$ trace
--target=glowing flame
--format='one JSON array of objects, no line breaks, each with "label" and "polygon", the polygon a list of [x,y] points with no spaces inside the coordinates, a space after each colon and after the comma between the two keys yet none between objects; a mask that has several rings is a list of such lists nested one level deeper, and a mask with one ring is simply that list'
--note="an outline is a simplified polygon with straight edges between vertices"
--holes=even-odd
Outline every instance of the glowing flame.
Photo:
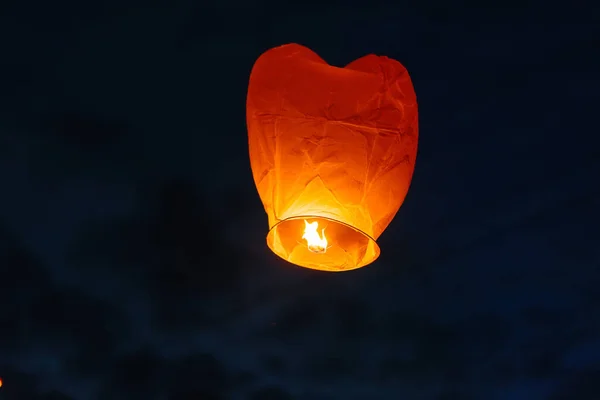
[{"label": "glowing flame", "polygon": [[305,225],[304,232],[302,238],[306,240],[308,247],[308,249],[312,252],[321,254],[326,252],[328,243],[324,233],[325,229],[323,228],[320,236],[317,230],[318,228],[318,222],[316,221],[309,223],[304,219]]}]

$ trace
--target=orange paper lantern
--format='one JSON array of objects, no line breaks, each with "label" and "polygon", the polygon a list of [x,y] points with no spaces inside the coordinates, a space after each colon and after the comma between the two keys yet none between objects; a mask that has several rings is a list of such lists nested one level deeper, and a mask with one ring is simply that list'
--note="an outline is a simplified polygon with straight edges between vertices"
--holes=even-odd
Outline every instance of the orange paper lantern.
[{"label": "orange paper lantern", "polygon": [[268,217],[269,229],[266,243],[274,253],[291,263],[308,268],[330,271],[343,271],[358,268],[373,262],[381,253],[376,241],[389,224],[403,202],[409,188],[414,169],[418,137],[418,116],[416,96],[407,70],[397,61],[384,57],[368,55],[352,62],[343,68],[331,66],[309,49],[297,44],[289,44],[268,50],[258,58],[251,72],[247,98],[247,118],[250,160],[254,181]]}]

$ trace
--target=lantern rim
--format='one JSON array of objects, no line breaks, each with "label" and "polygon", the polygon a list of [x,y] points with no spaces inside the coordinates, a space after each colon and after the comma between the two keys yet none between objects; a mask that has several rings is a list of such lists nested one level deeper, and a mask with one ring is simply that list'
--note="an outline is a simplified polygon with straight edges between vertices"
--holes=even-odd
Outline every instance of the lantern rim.
[{"label": "lantern rim", "polygon": [[[270,228],[266,236],[267,245],[271,251],[284,260],[298,266],[311,269],[329,272],[343,272],[358,269],[366,266],[377,260],[380,255],[381,250],[375,239],[363,231],[349,224],[334,218],[326,217],[318,215],[298,215],[280,220],[272,226]],[[359,262],[354,265],[345,265],[337,267],[331,267],[317,266],[310,264],[299,262],[288,257],[279,249],[274,244],[275,239],[274,237],[278,228],[287,223],[300,220],[313,220],[328,221],[362,236],[366,241],[371,250],[369,255],[367,255]]]}]

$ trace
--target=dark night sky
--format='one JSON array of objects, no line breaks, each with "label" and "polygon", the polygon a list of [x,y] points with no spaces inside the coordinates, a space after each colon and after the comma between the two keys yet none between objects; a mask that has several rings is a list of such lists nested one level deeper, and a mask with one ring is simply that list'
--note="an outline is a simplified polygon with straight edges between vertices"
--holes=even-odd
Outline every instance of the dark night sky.
[{"label": "dark night sky", "polygon": [[[193,399],[304,400],[596,400],[600,399],[600,204],[598,123],[600,7],[583,9],[583,2],[443,2],[304,2],[302,6],[268,0],[251,2],[170,0],[40,1],[5,1],[0,8],[0,350],[1,400],[189,400]],[[400,212],[380,240],[382,257],[368,268],[337,274],[306,270],[281,261],[266,248],[267,220],[252,181],[247,152],[245,100],[249,72],[255,59],[267,48],[290,42],[305,44],[336,66],[372,52],[402,61],[411,74],[420,106],[420,147],[412,187]]]}]

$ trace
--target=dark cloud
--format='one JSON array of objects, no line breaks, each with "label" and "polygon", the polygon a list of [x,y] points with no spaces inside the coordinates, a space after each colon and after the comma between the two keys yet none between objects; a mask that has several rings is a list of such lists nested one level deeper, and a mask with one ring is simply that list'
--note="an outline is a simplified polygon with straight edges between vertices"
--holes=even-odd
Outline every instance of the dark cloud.
[{"label": "dark cloud", "polygon": [[585,400],[596,400],[600,391],[600,368],[593,368],[578,371],[574,371],[561,379],[561,383],[559,387],[547,400],[568,400],[572,399]]},{"label": "dark cloud", "polygon": [[[210,212],[210,207],[196,185],[186,180],[172,179],[157,188],[146,188],[139,191],[144,199],[138,214],[118,220],[92,224],[83,228],[82,239],[75,244],[76,252],[73,256],[75,268],[88,267],[112,268],[133,285],[148,293],[150,298],[154,326],[159,329],[175,330],[183,327],[204,326],[220,321],[233,311],[226,304],[231,300],[232,306],[239,307],[237,300],[242,293],[244,278],[253,270],[252,255],[244,254],[239,247],[232,246],[224,239],[223,226],[218,215]],[[220,299],[226,302],[216,310],[213,301]]]},{"label": "dark cloud", "polygon": [[135,133],[135,128],[132,123],[123,117],[110,115],[103,115],[82,109],[53,113],[43,117],[36,128],[40,140],[44,142],[47,148],[53,148],[52,152],[41,152],[40,157],[44,157],[45,170],[39,172],[40,176],[51,176],[62,175],[64,180],[67,177],[85,178],[109,176],[113,180],[120,180],[116,169],[136,169],[136,165],[142,161],[142,157],[137,146],[132,143],[132,138]]},{"label": "dark cloud", "polygon": [[112,149],[116,149],[124,140],[130,132],[131,128],[130,124],[124,120],[114,119],[112,120],[106,116],[102,116],[76,111],[72,111],[53,115],[44,123],[45,127],[53,137],[87,157],[95,155],[99,155],[108,158]]},{"label": "dark cloud", "polygon": [[2,396],[7,398],[8,400],[29,399],[34,399],[39,394],[40,386],[38,377],[33,374],[24,372],[17,369],[6,364],[0,364],[0,373],[2,374],[3,386],[0,388]]},{"label": "dark cloud", "polygon": [[330,316],[334,321],[335,326],[333,328],[337,337],[343,340],[355,340],[359,337],[368,336],[372,335],[377,328],[375,325],[376,323],[371,307],[362,296],[355,298],[347,296],[342,296],[339,300],[333,303],[330,307]]},{"label": "dark cloud", "polygon": [[39,396],[39,400],[74,400],[73,398],[65,394],[55,391],[51,391],[53,392],[46,393]]},{"label": "dark cloud", "polygon": [[194,354],[185,356],[178,360],[173,365],[169,373],[171,381],[171,390],[174,391],[178,388],[187,388],[191,390],[200,390],[218,393],[225,392],[228,388],[232,388],[232,380],[229,373],[221,362],[214,356],[210,354],[202,353],[204,354]]},{"label": "dark cloud", "polygon": [[396,340],[405,340],[413,343],[420,349],[425,352],[431,352],[440,355],[449,351],[457,341],[456,330],[435,321],[429,317],[410,312],[398,311],[388,316],[385,321],[385,335]]},{"label": "dark cloud", "polygon": [[286,374],[288,366],[282,356],[275,354],[263,354],[260,358],[261,364],[266,372],[271,375],[276,376]]},{"label": "dark cloud", "polygon": [[474,398],[464,392],[462,392],[458,390],[450,390],[445,392],[444,392],[437,395],[434,399],[435,400],[470,400]]},{"label": "dark cloud", "polygon": [[309,353],[309,357],[303,367],[305,377],[314,382],[319,383],[329,383],[346,380],[350,376],[359,376],[364,370],[362,355],[351,348],[336,346],[327,346],[327,350],[313,351]]},{"label": "dark cloud", "polygon": [[502,341],[507,339],[502,319],[492,316],[477,316],[458,322],[454,326],[438,323],[427,317],[402,312],[394,315],[387,321],[384,338],[394,341],[396,349],[382,357],[379,366],[379,378],[387,381],[400,379],[412,385],[434,380],[450,383],[465,382],[468,378],[469,367],[473,365],[484,364],[502,347]]},{"label": "dark cloud", "polygon": [[252,373],[227,366],[210,353],[192,352],[178,356],[163,357],[152,345],[129,352],[126,352],[115,358],[111,365],[107,366],[103,374],[106,378],[98,395],[97,399],[143,399],[166,398],[170,400],[205,399],[227,399],[236,391],[243,390],[256,379]]},{"label": "dark cloud", "polygon": [[532,307],[528,307],[522,310],[521,314],[528,324],[530,324],[535,328],[545,330],[549,328],[552,330],[561,329],[568,325],[572,317],[565,313],[558,310],[537,306]]},{"label": "dark cloud", "polygon": [[550,378],[559,375],[563,370],[562,362],[563,354],[561,349],[552,349],[552,343],[546,343],[543,348],[532,351],[526,356],[524,368],[530,378],[539,379]]},{"label": "dark cloud", "polygon": [[465,358],[475,363],[482,363],[493,357],[504,348],[513,335],[513,327],[510,321],[498,315],[491,314],[479,314],[473,315],[466,319],[456,322],[454,326],[454,335],[455,339],[454,343],[461,346],[461,352]]},{"label": "dark cloud", "polygon": [[227,399],[226,395],[221,394],[205,390],[187,390],[183,389],[168,397],[168,400],[193,400],[197,399],[218,400],[225,400]]},{"label": "dark cloud", "polygon": [[36,331],[42,331],[46,333],[42,337],[51,341],[63,341],[67,343],[76,341],[89,341],[86,346],[97,348],[101,351],[107,351],[115,341],[115,336],[119,336],[122,341],[128,333],[121,330],[125,325],[123,314],[108,303],[91,297],[79,289],[58,287],[36,296],[32,305],[30,316],[33,322],[32,328]]},{"label": "dark cloud", "polygon": [[257,373],[250,371],[245,371],[242,370],[238,371],[231,371],[230,381],[233,387],[244,389],[246,389],[252,385],[256,383],[259,377]]},{"label": "dark cloud", "polygon": [[[84,376],[90,372],[96,373],[102,365],[107,363],[120,344],[127,340],[128,326],[120,310],[104,300],[95,298],[81,289],[58,284],[51,275],[47,266],[18,240],[3,228],[0,252],[0,264],[3,277],[0,281],[0,300],[4,304],[12,304],[0,313],[0,320],[2,324],[0,345],[3,360],[16,355],[16,360],[35,359],[47,357],[54,358],[59,366],[75,376]],[[10,373],[0,372],[5,384],[1,390],[9,396],[14,392],[17,396],[40,395],[34,384],[26,383],[27,375],[17,374],[16,378]],[[46,396],[60,396],[58,392]]]},{"label": "dark cloud", "polygon": [[293,337],[301,337],[321,322],[324,317],[322,304],[317,300],[302,296],[300,296],[293,301],[289,306],[276,317],[274,322],[269,327],[265,328],[264,333],[270,337],[281,339],[287,339]]},{"label": "dark cloud", "polygon": [[0,323],[2,327],[0,331],[0,351],[4,354],[17,353],[29,344],[28,336],[33,333],[27,327],[31,308],[35,298],[40,293],[44,293],[54,285],[51,275],[36,255],[31,252],[26,246],[11,233],[5,225],[0,224],[0,269],[2,276],[0,280],[0,303],[12,306],[3,308],[0,314]]},{"label": "dark cloud", "polygon": [[280,387],[276,386],[268,386],[261,388],[257,389],[250,394],[247,399],[250,400],[294,400],[294,397],[289,393]]},{"label": "dark cloud", "polygon": [[0,389],[0,395],[3,400],[75,400],[71,396],[56,390],[45,390],[40,382],[39,377],[33,374],[28,373],[0,364],[0,373],[3,380],[3,385]]},{"label": "dark cloud", "polygon": [[222,238],[221,226],[216,215],[210,213],[210,207],[201,196],[197,187],[188,182],[175,180],[167,183],[159,189],[157,198],[156,219],[151,223],[150,240],[149,245],[154,247],[154,254],[159,257],[159,276],[152,282],[159,282],[166,287],[171,286],[173,290],[181,290],[186,283],[205,293],[217,293],[223,290],[235,288],[238,283],[242,268],[241,261],[234,248],[227,248]]},{"label": "dark cloud", "polygon": [[84,241],[73,244],[84,247],[78,253],[89,258],[98,256],[119,263],[114,268],[121,269],[121,265],[131,268],[141,267],[150,274],[142,284],[151,285],[158,285],[174,292],[185,289],[186,284],[208,295],[232,288],[238,283],[241,272],[240,255],[236,254],[236,248],[229,248],[223,240],[222,225],[207,203],[199,187],[192,182],[182,179],[171,179],[157,186],[142,187],[139,192],[140,201],[138,213],[124,219],[117,219],[103,223],[92,221],[84,229],[81,236]]},{"label": "dark cloud", "polygon": [[245,385],[246,381],[241,374],[232,369],[226,368],[214,355],[207,353],[192,353],[177,357],[163,357],[151,347],[145,347],[132,352],[126,353],[115,359],[113,363],[106,368],[107,377],[102,386],[98,399],[112,398],[117,399],[153,399],[166,398],[174,400],[200,399],[227,399],[229,392]]},{"label": "dark cloud", "polygon": [[148,399],[157,398],[164,389],[163,377],[166,375],[167,368],[165,360],[152,349],[148,348],[143,348],[131,353],[128,353],[117,359],[110,366],[107,372],[109,374],[98,396],[98,400],[106,398],[121,399]]}]

